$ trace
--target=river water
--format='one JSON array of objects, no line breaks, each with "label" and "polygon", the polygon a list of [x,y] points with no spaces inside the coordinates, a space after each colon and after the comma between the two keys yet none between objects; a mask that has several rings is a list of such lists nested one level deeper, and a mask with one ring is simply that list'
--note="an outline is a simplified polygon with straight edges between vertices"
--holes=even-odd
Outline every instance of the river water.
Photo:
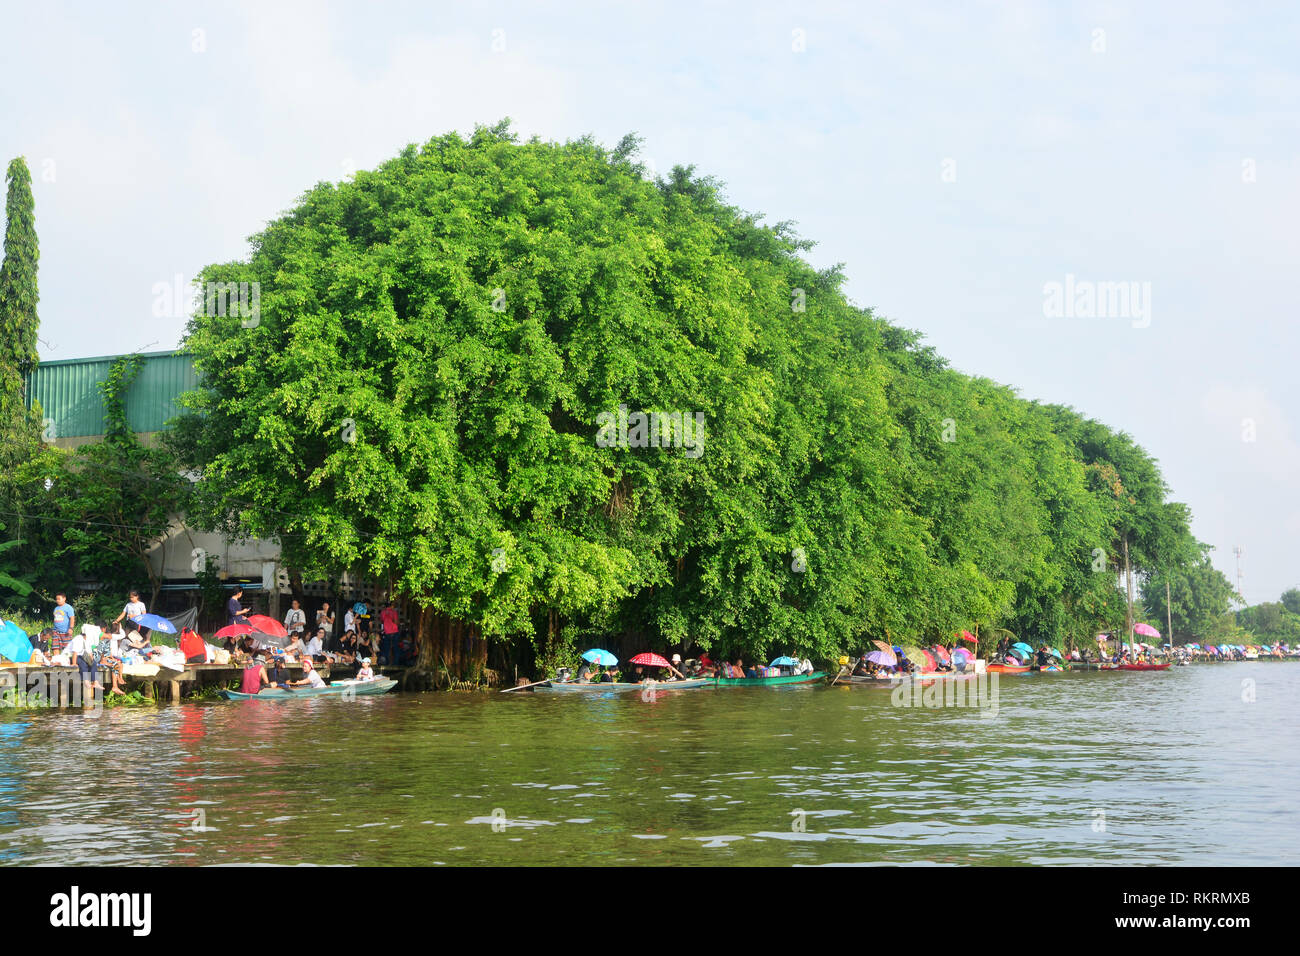
[{"label": "river water", "polygon": [[585,697],[553,694],[420,694],[292,701],[204,702],[108,710],[91,719],[70,711],[0,713],[0,862],[8,864],[168,863],[747,865],[858,863],[961,864],[1300,864],[1300,826],[1292,809],[1300,781],[1300,665],[1291,661],[1195,665],[1158,673],[1074,673],[1000,679],[995,709],[900,707],[889,689],[810,686]]}]

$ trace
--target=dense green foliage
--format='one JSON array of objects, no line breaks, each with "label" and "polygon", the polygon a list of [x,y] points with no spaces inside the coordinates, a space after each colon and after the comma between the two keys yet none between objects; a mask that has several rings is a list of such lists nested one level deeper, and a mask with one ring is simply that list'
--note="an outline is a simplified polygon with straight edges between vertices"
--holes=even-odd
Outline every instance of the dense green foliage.
[{"label": "dense green foliage", "polygon": [[[1300,614],[1293,609],[1295,591],[1288,591],[1282,595],[1282,603],[1267,602],[1241,609],[1236,615],[1236,624],[1254,638],[1257,642],[1267,644],[1285,643],[1292,647],[1300,645]],[[1290,595],[1292,603],[1287,603]]]},{"label": "dense green foliage", "polygon": [[[724,203],[717,184],[680,167],[658,183],[644,180],[631,136],[610,152],[591,142],[517,144],[504,126],[434,139],[345,184],[315,186],[294,210],[255,237],[250,261],[209,267],[208,282],[260,282],[260,316],[196,314],[186,337],[204,383],[175,432],[176,446],[203,477],[193,518],[241,533],[281,536],[287,563],[322,578],[348,570],[385,582],[420,607],[498,637],[526,636],[543,652],[558,642],[620,633],[630,645],[832,655],[878,636],[924,643],[964,628],[1006,626],[1023,639],[1060,643],[1124,625],[1124,601],[1116,576],[1125,540],[1139,581],[1201,562],[1184,506],[1168,502],[1157,464],[1130,439],[1066,409],[1027,402],[1000,385],[956,373],[913,335],[846,301],[839,269],[817,272],[798,255],[806,247],[784,223],[770,228]],[[607,446],[599,427],[620,410],[701,413],[703,438],[697,449]]]}]

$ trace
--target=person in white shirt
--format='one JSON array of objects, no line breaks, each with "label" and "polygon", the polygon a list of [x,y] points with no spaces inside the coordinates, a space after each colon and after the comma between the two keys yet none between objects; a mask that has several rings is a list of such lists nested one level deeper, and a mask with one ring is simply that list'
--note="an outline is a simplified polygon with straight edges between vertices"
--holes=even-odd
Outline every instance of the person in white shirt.
[{"label": "person in white shirt", "polygon": [[66,650],[72,665],[77,667],[82,679],[84,695],[84,703],[89,704],[94,701],[94,688],[103,689],[97,678],[95,658],[93,652],[102,632],[96,625],[84,624],[81,631],[68,644]]},{"label": "person in white shirt", "polygon": [[322,688],[326,686],[325,682],[316,671],[312,664],[310,658],[304,658],[302,663],[303,669],[303,677],[301,680],[288,682],[289,686],[310,686],[313,688]]},{"label": "person in white shirt", "polygon": [[361,667],[357,670],[356,680],[361,681],[370,681],[375,679],[374,673],[370,665],[371,663],[370,658],[366,657],[361,660]]},{"label": "person in white shirt", "polygon": [[330,606],[329,602],[323,602],[322,607],[316,613],[316,623],[318,629],[323,628],[325,633],[325,638],[327,641],[333,636],[335,621],[335,615]]},{"label": "person in white shirt", "polygon": [[128,593],[130,599],[124,607],[123,612],[110,623],[117,625],[125,619],[138,623],[139,618],[146,613],[146,606],[140,599],[140,595],[138,591],[133,590]]},{"label": "person in white shirt", "polygon": [[322,658],[324,655],[323,643],[324,635],[324,629],[320,628],[317,633],[308,640],[305,646],[305,654],[313,658]]},{"label": "person in white shirt", "polygon": [[307,655],[306,647],[302,640],[300,635],[294,635],[292,639],[285,649],[286,656],[291,659],[304,659]]},{"label": "person in white shirt", "polygon": [[296,599],[292,601],[291,609],[286,614],[284,620],[284,625],[286,630],[290,635],[303,633],[305,626],[305,613],[300,607],[300,602]]},{"label": "person in white shirt", "polygon": [[352,608],[348,608],[345,613],[344,620],[344,627],[345,633],[349,631],[355,632],[356,628],[355,627],[356,616],[354,611]]}]

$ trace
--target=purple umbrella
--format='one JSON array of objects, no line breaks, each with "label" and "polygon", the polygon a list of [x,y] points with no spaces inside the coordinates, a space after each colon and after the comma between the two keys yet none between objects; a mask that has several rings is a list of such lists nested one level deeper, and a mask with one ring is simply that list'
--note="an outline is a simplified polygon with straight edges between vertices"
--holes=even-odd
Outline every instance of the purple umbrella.
[{"label": "purple umbrella", "polygon": [[897,666],[897,659],[893,652],[886,652],[878,650],[872,652],[867,655],[867,660],[872,663],[885,666]]}]

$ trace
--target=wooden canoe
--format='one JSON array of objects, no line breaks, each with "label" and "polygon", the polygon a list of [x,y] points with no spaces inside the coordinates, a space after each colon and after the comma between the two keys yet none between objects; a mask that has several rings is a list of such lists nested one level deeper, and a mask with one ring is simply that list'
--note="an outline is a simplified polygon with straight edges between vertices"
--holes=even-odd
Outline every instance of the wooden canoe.
[{"label": "wooden canoe", "polygon": [[1119,664],[1116,669],[1126,671],[1154,671],[1165,670],[1172,666],[1168,663],[1163,664]]},{"label": "wooden canoe", "polygon": [[695,689],[713,685],[715,681],[710,678],[700,678],[674,681],[650,681],[639,683],[613,682],[593,682],[585,683],[574,681],[563,682],[551,681],[536,686],[532,690],[568,693],[586,693],[593,694],[638,692],[652,689],[656,692]]},{"label": "wooden canoe", "polygon": [[825,679],[827,675],[820,671],[815,671],[809,674],[787,675],[774,677],[756,678],[717,678],[717,687],[763,687],[793,685],[817,682]]},{"label": "wooden canoe", "polygon": [[314,688],[305,686],[287,690],[279,688],[265,688],[256,694],[249,694],[231,690],[221,690],[221,696],[228,700],[248,700],[259,699],[284,700],[298,698],[327,696],[342,697],[383,694],[392,689],[397,682],[390,678],[377,678],[370,681],[342,680],[329,684],[322,688]]},{"label": "wooden canoe", "polygon": [[1016,666],[997,663],[988,664],[986,670],[990,673],[1017,674],[1023,674],[1032,673],[1030,666]]}]

